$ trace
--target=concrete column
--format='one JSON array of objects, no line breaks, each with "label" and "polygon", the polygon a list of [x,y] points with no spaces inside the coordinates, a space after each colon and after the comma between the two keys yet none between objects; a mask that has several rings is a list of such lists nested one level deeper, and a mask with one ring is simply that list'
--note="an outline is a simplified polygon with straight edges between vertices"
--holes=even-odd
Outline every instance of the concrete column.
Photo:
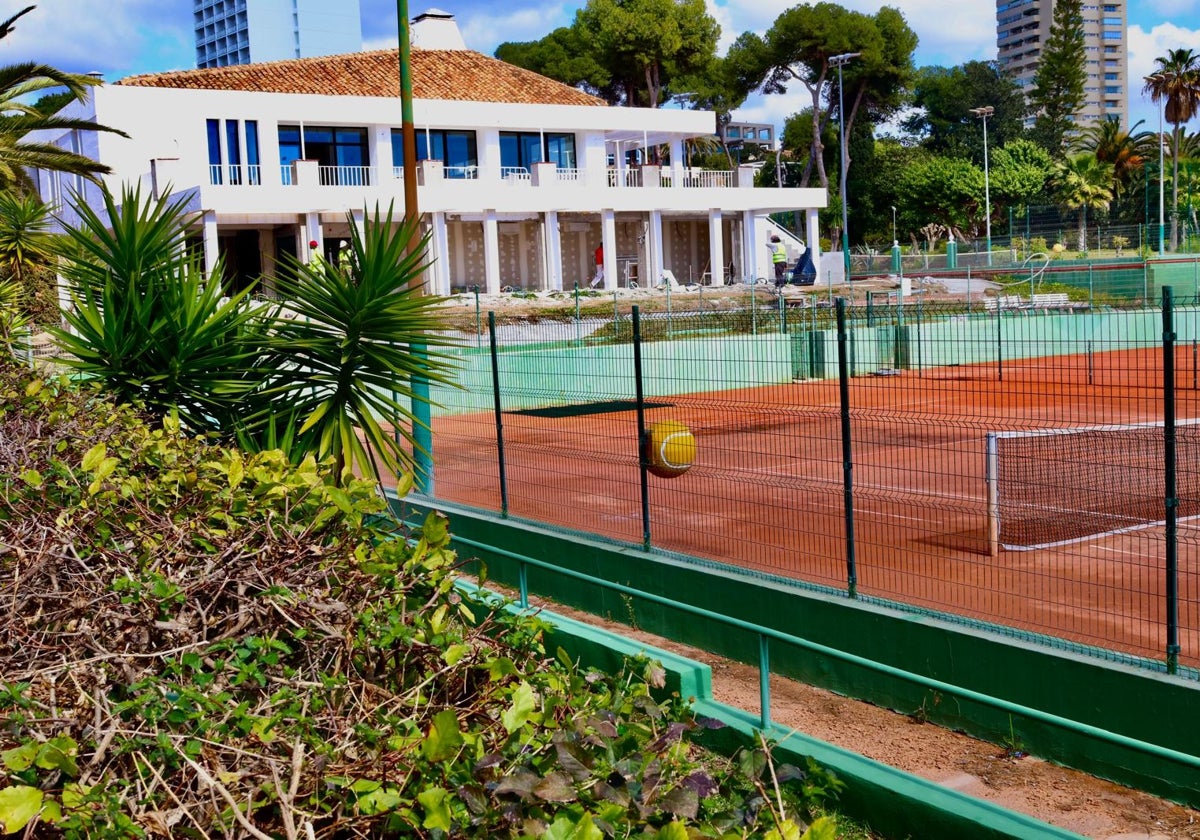
[{"label": "concrete column", "polygon": [[[310,261],[314,253],[324,253],[324,241],[323,230],[320,220],[319,213],[315,212],[305,213],[303,224],[302,237],[303,248],[305,252],[303,258],[305,262]],[[314,241],[318,244],[314,247],[309,244]]]},{"label": "concrete column", "polygon": [[765,276],[761,267],[761,244],[765,238],[765,217],[757,216],[751,211],[747,210],[742,213],[742,235],[741,240],[743,257],[742,262],[742,270],[743,278],[752,281]]},{"label": "concrete column", "polygon": [[672,187],[678,187],[682,186],[683,174],[686,167],[684,144],[682,140],[676,139],[672,139],[670,143],[670,159],[671,183]]},{"label": "concrete column", "polygon": [[561,235],[557,211],[547,211],[543,218],[543,241],[545,254],[546,276],[546,288],[554,290],[562,290],[564,286]]},{"label": "concrete column", "polygon": [[725,257],[724,253],[722,223],[722,214],[720,209],[710,209],[708,222],[710,245],[709,265],[710,277],[710,284],[714,286],[725,285],[724,266]]},{"label": "concrete column", "polygon": [[609,290],[617,288],[618,284],[618,266],[616,249],[615,212],[610,209],[604,209],[601,214],[601,218],[604,270],[604,289]]},{"label": "concrete column", "polygon": [[533,187],[550,186],[558,184],[557,167],[554,163],[546,162],[537,162],[532,165],[531,172],[531,183]]},{"label": "concrete column", "polygon": [[426,276],[426,288],[434,294],[439,295],[449,295],[451,291],[450,268],[450,259],[448,243],[448,232],[445,212],[435,212],[430,215],[432,223],[431,252],[432,263]]},{"label": "concrete column", "polygon": [[218,225],[215,211],[204,211],[202,219],[202,232],[205,272],[210,275],[216,267],[219,257]]},{"label": "concrete column", "polygon": [[828,278],[824,267],[822,266],[818,212],[816,209],[807,209],[805,223],[805,243],[812,253],[813,265],[817,272],[817,283]]},{"label": "concrete column", "polygon": [[440,160],[425,159],[417,162],[417,182],[419,186],[423,186],[431,184],[441,183],[444,178],[444,165]]},{"label": "concrete column", "polygon": [[374,126],[370,138],[370,153],[373,176],[372,185],[378,185],[392,183],[393,177],[391,131],[390,126]]},{"label": "concrete column", "polygon": [[498,250],[499,236],[497,219],[495,210],[487,210],[483,223],[485,278],[485,291],[490,294],[498,294],[501,288],[499,255]]},{"label": "concrete column", "polygon": [[662,210],[650,210],[647,234],[648,268],[644,270],[644,287],[651,288],[658,286],[662,279],[664,269],[666,268],[664,256],[663,241]]},{"label": "concrete column", "polygon": [[319,186],[320,182],[319,162],[316,160],[296,160],[293,164],[293,184],[298,186],[307,187],[314,187]]},{"label": "concrete column", "polygon": [[499,133],[499,129],[485,129],[478,132],[477,146],[479,161],[479,170],[478,177],[481,182],[488,183],[493,183],[500,180],[501,166],[501,155]]}]

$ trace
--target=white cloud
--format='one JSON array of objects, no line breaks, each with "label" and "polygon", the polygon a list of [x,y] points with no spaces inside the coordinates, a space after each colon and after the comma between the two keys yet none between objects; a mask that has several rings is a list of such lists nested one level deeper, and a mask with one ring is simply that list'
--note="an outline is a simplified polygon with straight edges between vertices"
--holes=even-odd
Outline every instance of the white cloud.
[{"label": "white cloud", "polygon": [[1170,23],[1163,23],[1155,26],[1147,32],[1140,26],[1129,26],[1127,35],[1128,49],[1128,75],[1130,122],[1131,126],[1139,120],[1146,120],[1141,129],[1156,131],[1158,127],[1159,108],[1141,93],[1144,78],[1154,71],[1156,58],[1166,55],[1169,50],[1188,47],[1200,53],[1200,29],[1189,29]]},{"label": "white cloud", "polygon": [[[18,20],[14,31],[0,43],[0,62],[37,61],[75,72],[101,71],[110,79],[134,72],[194,67],[194,46],[190,12],[179,2],[164,3],[153,0],[108,0],[101,10],[97,5],[86,8],[77,0],[38,0],[36,9]],[[26,5],[24,1],[0,0],[0,16],[6,18]]]},{"label": "white cloud", "polygon": [[557,3],[531,6],[527,8],[514,8],[499,4],[488,4],[477,11],[457,16],[459,28],[468,47],[490,55],[499,44],[508,41],[528,41],[541,39],[558,27],[569,25],[574,17],[575,6]]}]

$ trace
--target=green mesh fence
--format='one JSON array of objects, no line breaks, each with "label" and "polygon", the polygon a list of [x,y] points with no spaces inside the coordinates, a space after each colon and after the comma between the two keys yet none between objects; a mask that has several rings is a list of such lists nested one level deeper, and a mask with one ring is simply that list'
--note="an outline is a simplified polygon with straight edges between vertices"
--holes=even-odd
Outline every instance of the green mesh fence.
[{"label": "green mesh fence", "polygon": [[[1169,506],[1163,492],[1167,462],[1156,457],[1168,412],[1182,423],[1200,418],[1200,312],[1190,284],[1181,282],[1168,348],[1164,346],[1161,267],[1114,267],[1068,294],[999,287],[954,294],[922,284],[909,296],[888,288],[845,301],[819,288],[782,299],[761,288],[626,297],[565,296],[530,311],[496,310],[491,328],[485,302],[455,310],[452,330],[462,341],[460,389],[439,391],[433,431],[437,497],[571,530],[741,567],[1107,652],[1115,659],[1200,666],[1200,591],[1195,514],[1200,508],[1200,469],[1189,446],[1172,463],[1181,497]],[[1034,491],[1008,472],[1002,498],[1025,512],[1071,536],[1021,545],[1000,540],[994,482],[989,479],[989,438],[1107,425],[1139,427],[1138,466],[1126,464],[1121,441],[1023,453],[1040,467]],[[643,477],[639,430],[667,420],[685,424],[696,439],[695,464],[677,478]],[[1094,528],[1083,520],[1096,512],[1137,518],[1118,528]],[[1174,609],[1166,603],[1165,557],[1177,556]],[[1164,648],[1169,628],[1181,650]],[[1071,267],[1080,284],[1088,267]],[[1185,513],[1169,528],[1169,511]]]}]

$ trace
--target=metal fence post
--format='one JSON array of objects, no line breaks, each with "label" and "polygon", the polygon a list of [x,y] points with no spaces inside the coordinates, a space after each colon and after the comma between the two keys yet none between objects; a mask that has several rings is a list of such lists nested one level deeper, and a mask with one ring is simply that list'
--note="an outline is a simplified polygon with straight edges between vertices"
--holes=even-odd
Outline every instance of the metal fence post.
[{"label": "metal fence post", "polygon": [[1177,673],[1180,648],[1178,637],[1178,603],[1177,528],[1178,500],[1176,482],[1176,448],[1174,362],[1175,338],[1173,314],[1172,287],[1167,286],[1162,289],[1163,351],[1164,456],[1165,556],[1166,636],[1166,665],[1168,674]]},{"label": "metal fence post", "polygon": [[476,283],[473,287],[475,302],[475,306],[477,345],[479,347],[482,340],[482,330],[481,315],[480,292],[479,287]]},{"label": "metal fence post", "polygon": [[857,577],[855,552],[854,529],[851,423],[849,397],[849,366],[846,321],[846,298],[838,297],[836,304],[840,404],[843,471],[843,488],[846,537],[847,593],[851,598],[857,598]]},{"label": "metal fence post", "polygon": [[1003,381],[1002,344],[1002,306],[1000,306],[1000,298],[997,299],[996,316],[997,329],[996,332],[996,353],[997,375],[997,381]]},{"label": "metal fence post", "polygon": [[648,490],[648,467],[644,447],[647,435],[645,420],[645,412],[641,350],[640,307],[634,304],[632,311],[633,354],[634,366],[636,408],[637,422],[637,448],[640,478],[641,509],[643,532],[643,548],[649,550],[651,543],[650,518]]},{"label": "metal fence post", "polygon": [[488,311],[488,326],[492,375],[494,412],[496,431],[499,482],[501,498],[501,517],[508,518],[508,501],[502,416],[501,393],[498,366],[498,355],[496,334],[495,311]]}]

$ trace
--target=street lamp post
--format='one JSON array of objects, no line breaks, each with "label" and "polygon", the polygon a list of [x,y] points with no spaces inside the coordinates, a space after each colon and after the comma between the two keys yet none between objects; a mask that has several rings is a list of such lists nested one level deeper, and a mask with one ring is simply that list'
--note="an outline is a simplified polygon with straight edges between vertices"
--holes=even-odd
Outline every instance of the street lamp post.
[{"label": "street lamp post", "polygon": [[893,247],[898,246],[897,227],[896,218],[896,208],[893,204],[891,207],[893,220]]},{"label": "street lamp post", "polygon": [[840,170],[839,194],[841,199],[842,209],[842,239],[845,279],[849,283],[850,275],[850,259],[848,229],[848,211],[846,191],[847,167],[847,141],[844,129],[844,112],[842,67],[852,59],[861,56],[860,52],[838,54],[828,59],[829,65],[837,67],[838,73],[839,105]]},{"label": "street lamp post", "polygon": [[1163,113],[1165,106],[1165,97],[1160,104],[1159,123],[1159,202],[1159,227],[1158,248],[1160,260],[1164,257],[1165,249],[1164,185],[1165,180],[1164,167],[1164,153],[1165,139],[1163,131]]},{"label": "street lamp post", "polygon": [[981,118],[983,129],[983,142],[985,177],[985,216],[986,232],[987,266],[992,266],[992,248],[990,222],[990,184],[988,160],[987,118],[994,113],[994,106],[984,106],[977,108],[971,109],[971,113]]}]

